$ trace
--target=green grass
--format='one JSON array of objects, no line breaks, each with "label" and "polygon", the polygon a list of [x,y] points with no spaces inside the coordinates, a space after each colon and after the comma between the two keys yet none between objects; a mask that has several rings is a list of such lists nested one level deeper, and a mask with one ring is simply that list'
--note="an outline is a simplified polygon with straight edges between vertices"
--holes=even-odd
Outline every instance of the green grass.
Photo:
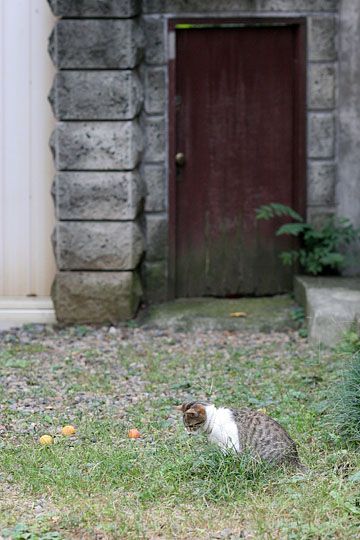
[{"label": "green grass", "polygon": [[360,443],[360,337],[357,331],[350,330],[345,335],[342,341],[337,348],[337,353],[344,363],[341,372],[341,377],[336,386],[334,394],[331,401],[333,408],[333,413],[330,419],[339,433],[346,441],[351,442],[357,445]]},{"label": "green grass", "polygon": [[[175,334],[144,341],[119,341],[106,353],[102,342],[74,343],[69,339],[69,348],[55,357],[56,344],[39,349],[10,345],[4,346],[0,354],[0,371],[11,386],[1,397],[2,422],[8,427],[0,443],[0,471],[2,483],[0,498],[0,529],[14,539],[45,540],[55,538],[108,538],[208,538],[226,529],[250,538],[309,539],[357,538],[360,521],[360,457],[357,448],[346,444],[329,421],[329,391],[337,380],[343,359],[340,354],[311,349],[293,334],[291,340],[268,337],[255,342],[224,337],[210,346],[196,343],[197,335],[187,339]],[[224,456],[201,436],[187,437],[173,406],[190,396],[213,400],[216,404],[262,406],[286,427],[298,443],[301,459],[311,469],[307,475],[300,475],[285,469],[275,469],[255,462],[249,457]],[[78,428],[75,438],[64,438],[59,434],[60,426],[70,422]],[[37,437],[45,432],[55,436],[55,445],[41,448]],[[143,436],[135,441],[127,438],[127,429],[136,426]],[[125,405],[118,405],[117,398],[131,393]],[[88,334],[87,327],[81,327],[80,339]],[[29,368],[17,364],[18,359],[26,361]],[[32,398],[32,407],[25,406],[30,394]],[[40,513],[33,510],[38,504],[43,507]],[[80,394],[87,399],[75,401]]]}]

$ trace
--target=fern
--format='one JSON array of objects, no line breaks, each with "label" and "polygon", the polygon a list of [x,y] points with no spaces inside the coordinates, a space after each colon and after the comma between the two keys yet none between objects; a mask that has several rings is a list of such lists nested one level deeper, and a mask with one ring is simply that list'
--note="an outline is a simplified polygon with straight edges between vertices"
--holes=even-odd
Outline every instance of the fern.
[{"label": "fern", "polygon": [[294,236],[298,236],[299,234],[303,234],[308,228],[309,227],[307,224],[303,223],[287,223],[289,224],[282,225],[276,232],[276,236],[286,234]]},{"label": "fern", "polygon": [[278,203],[271,203],[268,205],[264,205],[260,207],[256,210],[256,219],[262,219],[267,220],[277,216],[278,217],[288,216],[297,221],[303,222],[302,217],[295,211],[291,208],[285,205]]},{"label": "fern", "polygon": [[277,217],[291,217],[295,222],[287,223],[280,226],[276,232],[276,236],[287,235],[299,237],[302,246],[297,250],[284,251],[280,255],[283,264],[290,266],[298,261],[305,272],[314,275],[322,274],[327,268],[338,270],[344,265],[345,259],[340,250],[343,245],[347,245],[360,237],[360,229],[355,229],[351,223],[347,218],[336,218],[330,215],[320,228],[314,228],[314,226],[305,222],[299,214],[288,206],[278,203],[273,203],[259,207],[256,211],[256,219],[268,220]]},{"label": "fern", "polygon": [[335,268],[340,265],[343,264],[344,260],[344,256],[339,253],[328,253],[323,256],[322,256],[321,260],[322,264]]}]

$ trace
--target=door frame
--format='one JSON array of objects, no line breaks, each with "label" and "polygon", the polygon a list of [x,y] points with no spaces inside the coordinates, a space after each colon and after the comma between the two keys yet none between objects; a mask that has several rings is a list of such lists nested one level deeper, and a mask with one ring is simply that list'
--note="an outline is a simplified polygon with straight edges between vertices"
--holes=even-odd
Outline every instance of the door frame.
[{"label": "door frame", "polygon": [[292,26],[296,28],[295,37],[295,59],[294,63],[295,75],[294,80],[300,83],[293,86],[294,96],[294,108],[293,112],[294,128],[293,154],[294,184],[294,199],[293,203],[300,214],[304,216],[306,211],[306,109],[306,93],[307,81],[306,64],[307,60],[306,41],[306,17],[206,17],[198,18],[188,17],[169,18],[168,25],[168,176],[169,180],[168,189],[168,240],[169,244],[168,259],[168,299],[175,299],[176,279],[176,169],[175,163],[176,141],[176,105],[175,101],[176,83],[176,37],[177,25],[183,24],[196,25],[218,25],[226,28],[243,27]]}]

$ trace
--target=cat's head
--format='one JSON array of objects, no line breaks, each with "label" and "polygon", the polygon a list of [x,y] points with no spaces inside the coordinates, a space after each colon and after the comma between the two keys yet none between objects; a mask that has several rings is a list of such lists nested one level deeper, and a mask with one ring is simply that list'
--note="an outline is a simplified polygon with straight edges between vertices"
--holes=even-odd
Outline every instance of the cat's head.
[{"label": "cat's head", "polygon": [[207,417],[206,414],[206,404],[202,402],[186,402],[176,408],[182,412],[184,425],[186,429],[189,433],[194,433],[200,430],[205,425]]}]

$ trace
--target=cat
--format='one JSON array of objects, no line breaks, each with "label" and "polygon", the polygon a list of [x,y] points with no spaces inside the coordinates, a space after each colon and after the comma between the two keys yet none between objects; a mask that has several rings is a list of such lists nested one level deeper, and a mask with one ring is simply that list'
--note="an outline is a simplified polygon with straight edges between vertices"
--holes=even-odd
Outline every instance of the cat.
[{"label": "cat", "polygon": [[222,407],[218,408],[213,405],[197,401],[184,403],[176,408],[182,412],[184,425],[189,433],[203,432],[207,435],[210,441],[216,443],[224,453],[230,450],[240,454],[247,450],[255,457],[277,465],[288,464],[304,471],[307,470],[300,461],[295,443],[282,426],[265,413],[247,408],[237,409]]}]

